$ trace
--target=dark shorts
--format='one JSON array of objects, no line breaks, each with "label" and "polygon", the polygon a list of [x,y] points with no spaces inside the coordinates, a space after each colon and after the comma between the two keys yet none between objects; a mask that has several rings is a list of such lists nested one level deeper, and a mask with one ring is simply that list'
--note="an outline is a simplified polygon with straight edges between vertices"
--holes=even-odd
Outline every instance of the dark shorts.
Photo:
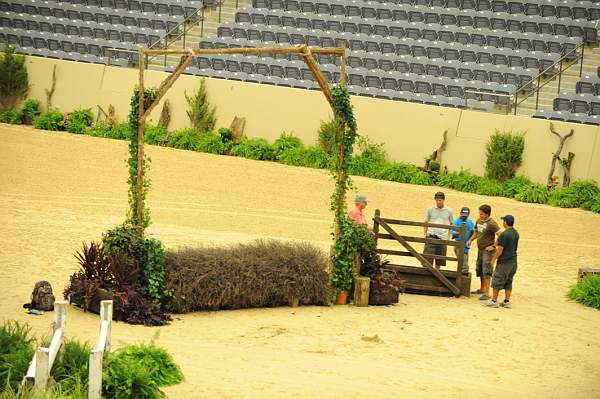
[{"label": "dark shorts", "polygon": [[[423,254],[426,259],[433,265],[435,260],[435,265],[440,266],[446,266],[446,259],[434,259],[426,255],[431,255],[446,256],[447,252],[447,246],[441,242],[440,244],[433,242],[426,242],[425,245]],[[430,238],[432,237],[427,237]]]},{"label": "dark shorts", "polygon": [[514,276],[517,270],[517,263],[516,259],[505,261],[498,261],[493,276],[491,285],[493,289],[508,290],[512,290],[512,285]]},{"label": "dark shorts", "polygon": [[484,249],[478,249],[478,253],[476,263],[476,276],[486,278],[491,278],[493,274],[493,269],[491,265],[491,261],[494,255],[494,251],[487,251]]}]

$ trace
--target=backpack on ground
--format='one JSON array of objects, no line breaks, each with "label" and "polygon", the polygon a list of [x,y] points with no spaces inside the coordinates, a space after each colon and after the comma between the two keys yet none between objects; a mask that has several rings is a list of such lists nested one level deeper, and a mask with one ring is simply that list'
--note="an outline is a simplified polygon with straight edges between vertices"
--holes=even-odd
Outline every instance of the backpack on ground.
[{"label": "backpack on ground", "polygon": [[54,310],[54,306],[55,298],[53,294],[52,287],[48,281],[38,281],[35,285],[32,294],[32,299],[30,307],[32,309],[42,310],[45,311],[50,311]]}]

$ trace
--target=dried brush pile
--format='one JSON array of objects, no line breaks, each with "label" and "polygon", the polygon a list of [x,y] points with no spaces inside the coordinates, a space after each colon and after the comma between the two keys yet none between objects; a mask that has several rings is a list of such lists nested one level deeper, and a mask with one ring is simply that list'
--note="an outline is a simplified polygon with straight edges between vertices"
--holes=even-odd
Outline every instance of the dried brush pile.
[{"label": "dried brush pile", "polygon": [[292,299],[299,299],[301,304],[323,305],[331,298],[331,288],[329,284],[328,261],[322,250],[308,243],[296,243],[267,240],[258,240],[251,243],[219,248],[210,247],[194,248],[184,248],[166,253],[166,288],[173,293],[171,307],[174,312],[181,313],[203,310],[234,309],[256,307],[270,307],[288,305]]}]

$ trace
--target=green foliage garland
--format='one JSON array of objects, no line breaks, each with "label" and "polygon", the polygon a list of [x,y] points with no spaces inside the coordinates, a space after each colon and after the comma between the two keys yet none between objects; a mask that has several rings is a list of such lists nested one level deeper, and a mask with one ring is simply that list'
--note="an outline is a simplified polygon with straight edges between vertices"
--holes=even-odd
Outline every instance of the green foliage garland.
[{"label": "green foliage garland", "polygon": [[368,252],[374,245],[374,238],[371,232],[364,226],[355,225],[351,220],[344,220],[340,228],[340,233],[337,238],[332,251],[332,260],[334,269],[331,275],[331,282],[338,292],[343,291],[347,292],[351,290],[354,278],[354,270],[358,267],[356,260],[358,255]]}]

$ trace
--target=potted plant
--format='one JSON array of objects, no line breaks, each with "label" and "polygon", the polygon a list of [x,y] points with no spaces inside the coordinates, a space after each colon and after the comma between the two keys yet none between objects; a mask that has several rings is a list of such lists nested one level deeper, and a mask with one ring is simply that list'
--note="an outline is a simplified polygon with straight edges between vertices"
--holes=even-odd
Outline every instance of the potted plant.
[{"label": "potted plant", "polygon": [[369,305],[386,305],[398,303],[398,299],[399,293],[404,291],[405,285],[405,280],[402,280],[397,273],[385,268],[389,264],[389,260],[381,258],[374,248],[363,254],[361,260],[361,275],[371,278],[370,284]]},{"label": "potted plant", "polygon": [[335,304],[338,305],[343,305],[347,304],[347,300],[348,296],[347,291],[343,290],[339,290],[336,296]]}]

